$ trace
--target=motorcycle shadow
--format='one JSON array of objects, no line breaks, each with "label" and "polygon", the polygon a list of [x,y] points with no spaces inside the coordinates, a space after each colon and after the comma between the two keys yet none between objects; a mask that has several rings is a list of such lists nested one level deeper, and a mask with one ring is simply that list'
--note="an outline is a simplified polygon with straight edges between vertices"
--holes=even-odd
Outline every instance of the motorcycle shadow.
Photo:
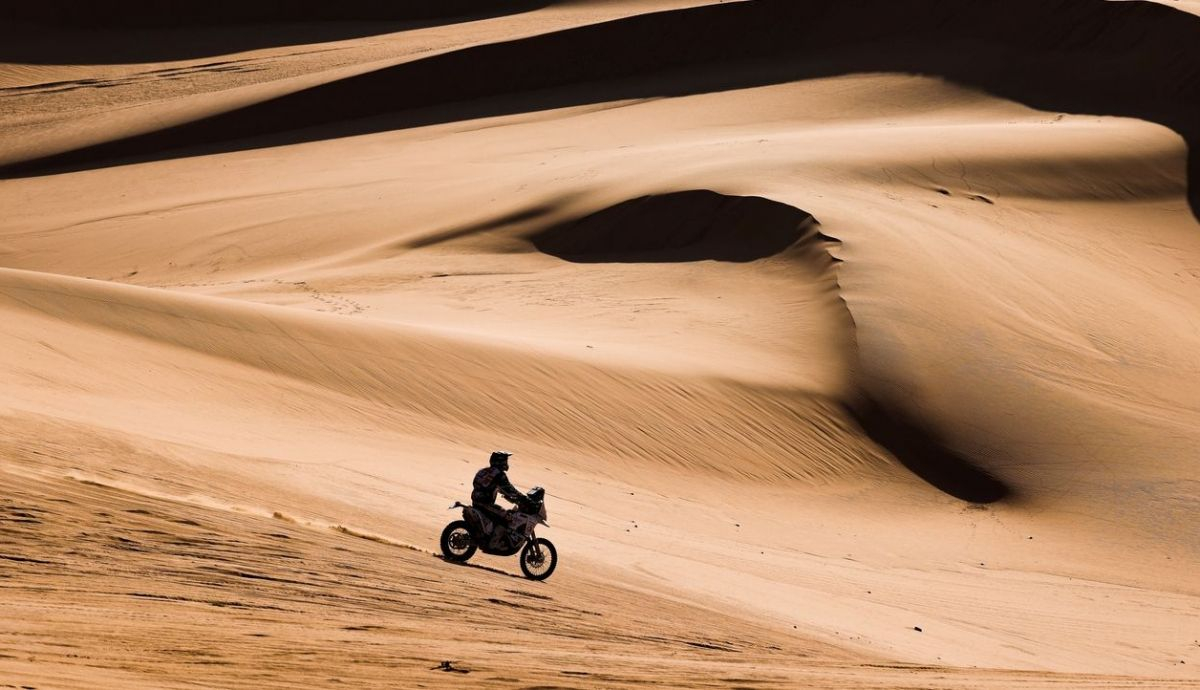
[{"label": "motorcycle shadow", "polygon": [[478,569],[483,570],[508,577],[524,581],[528,581],[528,579],[521,575],[508,572],[499,568],[475,563],[454,561],[447,559],[442,554],[431,554],[436,558],[448,564],[461,567]]}]

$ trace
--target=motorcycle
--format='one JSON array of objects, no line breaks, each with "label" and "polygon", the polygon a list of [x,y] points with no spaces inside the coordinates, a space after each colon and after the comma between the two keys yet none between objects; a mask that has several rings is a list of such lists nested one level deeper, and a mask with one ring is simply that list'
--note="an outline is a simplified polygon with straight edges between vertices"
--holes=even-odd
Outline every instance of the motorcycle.
[{"label": "motorcycle", "polygon": [[520,551],[519,563],[522,571],[527,578],[540,581],[549,577],[557,565],[557,551],[549,540],[535,536],[535,528],[539,523],[548,526],[544,499],[545,490],[537,486],[528,492],[518,507],[508,511],[508,524],[502,532],[489,515],[456,501],[449,510],[461,508],[463,519],[450,522],[442,532],[440,543],[444,560],[461,564],[470,559],[478,549],[490,555],[511,556]]}]

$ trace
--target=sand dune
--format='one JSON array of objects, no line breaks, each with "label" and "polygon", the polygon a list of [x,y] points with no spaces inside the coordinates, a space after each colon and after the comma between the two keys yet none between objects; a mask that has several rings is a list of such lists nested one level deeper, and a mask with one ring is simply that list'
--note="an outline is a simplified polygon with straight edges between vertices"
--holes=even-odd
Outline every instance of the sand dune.
[{"label": "sand dune", "polygon": [[153,0],[133,0],[116,5],[80,5],[76,3],[53,1],[30,4],[5,6],[0,18],[92,27],[108,25],[129,26],[168,26],[200,23],[221,24],[258,21],[269,22],[296,20],[397,19],[460,18],[482,14],[524,11],[548,2],[499,2],[495,0],[442,0],[438,2],[423,0],[396,3],[379,0],[351,0],[334,4],[318,2],[299,2],[281,3],[257,1],[237,2],[226,0],[181,5]]},{"label": "sand dune", "polygon": [[[49,158],[36,166],[17,166],[16,171],[155,152],[281,132],[280,121],[295,129],[422,109],[405,117],[289,136],[292,141],[601,101],[668,96],[855,72],[892,71],[937,74],[1051,111],[1126,115],[1163,123],[1193,142],[1199,110],[1200,66],[1173,47],[1196,43],[1200,22],[1150,3],[1003,1],[972,3],[969,13],[955,0],[859,1],[855,3],[781,2],[759,0],[644,14],[620,20],[457,51],[332,82],[218,116],[198,114],[201,121]],[[484,102],[471,109],[462,103],[534,91],[533,97]],[[636,75],[640,78],[601,88],[599,82]],[[548,93],[543,90],[581,84],[589,87]],[[962,46],[970,42],[970,60],[961,59]],[[686,70],[655,79],[651,75],[663,71]],[[1138,32],[1114,30],[1136,25]],[[450,102],[454,108],[429,109]]]},{"label": "sand dune", "polygon": [[[1075,1],[621,2],[416,4],[346,3],[265,15],[269,4],[208,5],[170,29],[154,3],[130,3],[95,31],[59,2],[27,7],[1,70],[0,293],[0,469],[8,489],[0,506],[0,679],[31,687],[596,686],[893,688],[1200,687],[1197,452],[1200,439],[1200,240],[1196,211],[1197,18],[1166,3]],[[438,535],[489,449],[512,448],[515,483],[545,486],[560,568],[546,583],[525,582],[512,559],[485,557],[459,568],[435,558]],[[145,36],[131,53],[106,53],[103,37]],[[73,61],[40,37],[82,36]]]},{"label": "sand dune", "polygon": [[[851,473],[856,466],[888,463],[856,440],[835,402],[819,395],[727,382],[707,382],[556,360],[551,355],[458,341],[435,332],[341,322],[302,312],[38,274],[8,273],[4,277],[6,306],[37,316],[112,330],[121,335],[181,348],[206,358],[216,358],[385,407],[398,415],[428,418],[405,425],[442,427],[446,434],[464,427],[513,439],[520,438],[578,451],[621,455],[635,462],[661,462],[686,470],[765,479],[833,476]],[[844,449],[840,457],[829,456],[828,445]],[[528,390],[542,390],[546,396],[530,397]],[[778,428],[793,427],[793,433],[781,435]],[[696,420],[683,428],[676,420]]]}]

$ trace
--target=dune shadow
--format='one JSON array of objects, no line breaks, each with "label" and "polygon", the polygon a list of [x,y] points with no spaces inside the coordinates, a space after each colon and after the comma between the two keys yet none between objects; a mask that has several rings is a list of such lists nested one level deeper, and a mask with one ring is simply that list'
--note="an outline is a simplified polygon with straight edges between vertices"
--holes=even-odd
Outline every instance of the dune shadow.
[{"label": "dune shadow", "polygon": [[[247,149],[485,117],[628,99],[677,96],[865,72],[893,72],[938,76],[1046,111],[1134,117],[1160,123],[1180,133],[1189,145],[1188,177],[1194,180],[1200,170],[1200,55],[1200,18],[1156,3],[1092,0],[754,0],[647,14],[500,43],[474,46],[340,80],[188,124],[8,166],[3,175],[21,176],[201,153]],[[1193,183],[1188,192],[1193,211],[1200,217],[1200,194]]]},{"label": "dune shadow", "polygon": [[530,235],[528,239],[539,251],[576,263],[721,261],[748,262],[778,254],[799,241],[812,221],[812,215],[788,205],[758,197],[729,196],[706,190],[690,190],[632,199],[581,218],[562,223]]},{"label": "dune shadow", "polygon": [[294,0],[286,3],[267,0],[209,0],[205,2],[165,2],[161,0],[122,0],[118,2],[79,2],[72,0],[43,0],[39,2],[0,3],[0,62],[39,64],[122,64],[186,60],[266,48],[328,42],[518,13],[548,6],[553,0],[367,0]]},{"label": "dune shadow", "polygon": [[952,450],[928,427],[906,411],[895,406],[887,407],[866,393],[856,403],[844,406],[847,414],[856,421],[870,439],[893,456],[907,469],[935,488],[960,500],[978,504],[993,503],[1012,496],[1012,488],[987,472],[977,467],[966,457]]},{"label": "dune shadow", "polygon": [[[714,261],[746,262],[778,255],[797,246],[811,251],[788,254],[819,275],[825,275],[837,262],[821,243],[834,240],[817,231],[814,216],[793,206],[758,197],[730,196],[707,190],[689,190],[636,198],[526,236],[537,250],[575,263],[646,263]],[[934,488],[961,500],[979,504],[996,502],[1012,495],[1011,488],[950,448],[914,414],[896,405],[887,405],[871,395],[869,385],[863,385],[841,406],[847,417],[857,423],[869,439],[896,458],[907,469]],[[849,333],[844,342],[857,342],[855,322],[847,307]],[[829,289],[839,291],[837,280],[829,280]]]},{"label": "dune shadow", "polygon": [[568,197],[562,197],[560,199],[533,206],[482,221],[459,226],[401,243],[399,249],[417,249],[436,245],[470,237],[502,228],[538,219],[557,210]]}]

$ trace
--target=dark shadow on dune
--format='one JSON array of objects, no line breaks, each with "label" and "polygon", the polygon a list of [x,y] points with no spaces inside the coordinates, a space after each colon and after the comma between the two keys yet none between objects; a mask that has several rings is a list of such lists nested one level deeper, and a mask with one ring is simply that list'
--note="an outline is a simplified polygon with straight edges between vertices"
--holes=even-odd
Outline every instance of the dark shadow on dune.
[{"label": "dark shadow on dune", "polygon": [[0,2],[0,62],[43,64],[118,64],[185,60],[264,48],[334,41],[529,11],[552,4],[552,0],[295,0],[286,3],[273,0],[209,0],[205,2],[178,2],[162,0],[119,0],[115,2],[83,2],[75,0],[43,0],[39,2]]},{"label": "dark shadow on dune", "polygon": [[[691,190],[636,198],[527,236],[537,250],[566,260],[585,263],[645,263],[707,261],[754,261],[798,248],[788,256],[806,264],[817,274],[826,274],[837,262],[824,247],[835,240],[819,232],[812,214],[788,205],[759,197],[730,196],[707,190]],[[930,428],[901,406],[884,404],[870,393],[870,385],[861,385],[852,402],[842,403],[843,412],[863,429],[865,435],[925,482],[958,499],[974,503],[992,503],[1011,496],[1011,489],[944,444]],[[856,342],[855,322],[847,307],[848,342]],[[835,280],[829,280],[831,290],[840,290]]]},{"label": "dark shadow on dune", "polygon": [[[649,14],[497,44],[472,47],[341,80],[193,123],[14,165],[1,172],[11,177],[210,152],[236,150],[621,99],[674,96],[860,72],[895,72],[937,75],[1048,111],[1128,116],[1158,122],[1180,133],[1190,145],[1189,178],[1200,176],[1200,49],[1200,18],[1156,3],[1088,0],[758,0]],[[1188,190],[1193,210],[1200,217],[1200,193],[1193,183]]]},{"label": "dark shadow on dune", "polygon": [[728,196],[704,189],[635,198],[584,217],[537,232],[527,238],[539,251],[574,262],[585,263],[610,262],[679,262],[709,260],[747,262],[779,254],[800,240],[813,219],[811,215],[788,205],[757,197]]},{"label": "dark shadow on dune", "polygon": [[846,411],[860,426],[872,441],[886,450],[908,469],[929,484],[945,493],[964,501],[980,504],[992,503],[1010,497],[1012,493],[1010,487],[991,475],[973,465],[969,459],[951,450],[927,427],[898,407],[887,407],[868,395],[863,395],[859,401],[845,407]]},{"label": "dark shadow on dune", "polygon": [[495,218],[480,222],[454,228],[402,243],[402,249],[414,249],[426,247],[465,238],[504,227],[534,220],[553,212],[562,204],[561,200],[527,208]]}]

